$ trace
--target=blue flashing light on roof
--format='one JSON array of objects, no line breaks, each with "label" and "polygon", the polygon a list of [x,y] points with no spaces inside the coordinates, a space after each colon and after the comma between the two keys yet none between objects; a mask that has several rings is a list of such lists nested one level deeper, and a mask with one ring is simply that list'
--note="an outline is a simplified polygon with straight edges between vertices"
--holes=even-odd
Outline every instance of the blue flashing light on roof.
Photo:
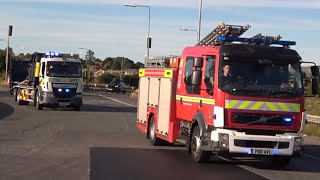
[{"label": "blue flashing light on roof", "polygon": [[48,58],[59,57],[59,53],[57,53],[50,51],[51,52],[47,52],[46,55]]},{"label": "blue flashing light on roof", "polygon": [[217,38],[215,38],[219,41],[226,42],[236,42],[251,43],[262,44],[271,45],[271,44],[287,46],[294,45],[296,45],[296,42],[294,41],[283,41],[270,39],[256,38],[243,38],[227,36],[217,36]]}]

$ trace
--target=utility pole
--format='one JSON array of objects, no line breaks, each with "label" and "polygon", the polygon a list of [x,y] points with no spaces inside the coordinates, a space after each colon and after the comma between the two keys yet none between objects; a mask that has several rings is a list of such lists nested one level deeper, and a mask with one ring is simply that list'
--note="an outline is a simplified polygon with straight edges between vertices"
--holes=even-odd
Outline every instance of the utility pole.
[{"label": "utility pole", "polygon": [[9,40],[10,38],[8,37],[12,36],[12,28],[14,28],[10,25],[9,24],[8,35],[7,40],[7,44],[6,59],[6,66],[5,79],[7,83],[8,79],[8,70],[9,56]]},{"label": "utility pole", "polygon": [[121,67],[120,76],[120,81],[122,78],[122,72],[123,66],[124,56],[122,59]]}]

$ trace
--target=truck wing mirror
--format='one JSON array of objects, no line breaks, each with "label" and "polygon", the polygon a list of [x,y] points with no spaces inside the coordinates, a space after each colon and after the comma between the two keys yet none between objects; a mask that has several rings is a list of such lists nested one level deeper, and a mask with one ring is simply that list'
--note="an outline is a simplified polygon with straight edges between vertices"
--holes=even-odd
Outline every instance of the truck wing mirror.
[{"label": "truck wing mirror", "polygon": [[314,78],[312,80],[312,94],[314,95],[318,95],[319,93],[319,86],[318,79]]},{"label": "truck wing mirror", "polygon": [[203,64],[203,58],[202,57],[199,57],[195,58],[193,66],[195,67],[202,68]]},{"label": "truck wing mirror", "polygon": [[191,82],[193,86],[195,86],[200,87],[201,85],[201,81],[202,71],[200,70],[194,70],[192,73],[192,82]]},{"label": "truck wing mirror", "polygon": [[312,76],[316,76],[315,77],[319,76],[319,67],[317,66],[311,66],[311,68]]}]

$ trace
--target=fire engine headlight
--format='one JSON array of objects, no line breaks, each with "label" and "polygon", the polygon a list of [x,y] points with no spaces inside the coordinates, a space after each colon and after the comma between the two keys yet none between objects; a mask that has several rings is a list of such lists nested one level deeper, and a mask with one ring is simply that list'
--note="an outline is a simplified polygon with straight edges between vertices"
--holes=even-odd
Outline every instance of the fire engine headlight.
[{"label": "fire engine headlight", "polygon": [[295,137],[294,142],[294,151],[299,151],[301,149],[303,142],[303,141],[302,137]]},{"label": "fire engine headlight", "polygon": [[295,137],[294,141],[294,145],[295,147],[303,145],[302,144],[302,137]]},{"label": "fire engine headlight", "polygon": [[219,145],[220,147],[229,148],[229,134],[223,133],[219,133]]}]

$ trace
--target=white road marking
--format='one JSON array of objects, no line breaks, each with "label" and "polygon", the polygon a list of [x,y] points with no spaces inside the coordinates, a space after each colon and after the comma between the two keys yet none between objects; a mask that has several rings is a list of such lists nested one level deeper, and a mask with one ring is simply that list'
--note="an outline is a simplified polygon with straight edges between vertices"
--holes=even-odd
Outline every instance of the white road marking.
[{"label": "white road marking", "polygon": [[307,154],[305,154],[303,155],[313,159],[318,160],[320,161],[320,158],[318,157]]},{"label": "white road marking", "polygon": [[124,102],[110,97],[104,96],[99,94],[98,96],[111,100],[125,105],[133,107],[137,107],[137,106]]}]

